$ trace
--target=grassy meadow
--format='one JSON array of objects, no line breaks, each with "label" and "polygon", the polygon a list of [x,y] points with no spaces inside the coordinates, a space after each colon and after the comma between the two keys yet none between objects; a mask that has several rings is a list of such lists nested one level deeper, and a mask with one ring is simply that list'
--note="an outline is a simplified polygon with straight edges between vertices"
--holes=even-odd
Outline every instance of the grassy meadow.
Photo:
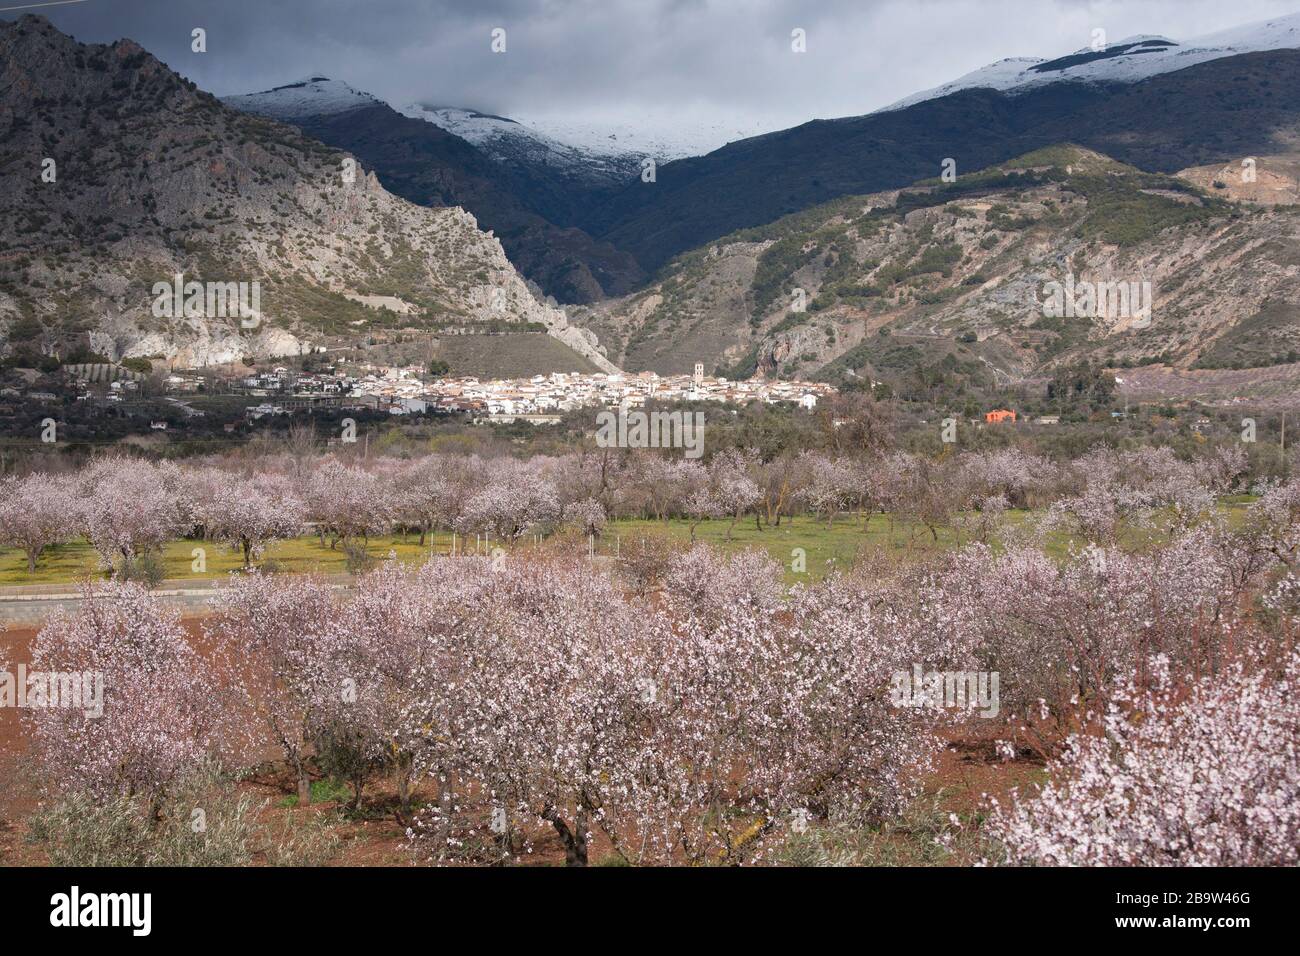
[{"label": "grassy meadow", "polygon": [[[782,519],[779,526],[764,525],[759,531],[752,516],[739,521],[711,520],[698,524],[695,537],[728,552],[760,547],[785,568],[786,583],[819,579],[835,568],[850,569],[863,553],[875,551],[906,554],[954,548],[970,539],[952,525],[936,528],[937,536],[915,522],[885,514],[873,514],[866,522],[861,515],[843,514],[830,523],[809,515]],[[25,556],[17,550],[0,548],[0,587],[77,582],[107,576],[92,548],[83,539],[46,549],[34,574],[28,574]],[[241,554],[217,542],[180,538],[167,544],[160,555],[167,579],[209,579],[222,577],[242,567]],[[257,564],[268,563],[278,571],[300,573],[342,573],[349,569],[343,547],[322,546],[317,536],[304,536],[273,543]],[[598,555],[614,557],[623,546],[643,536],[667,535],[686,543],[690,538],[690,522],[684,519],[656,520],[628,519],[610,522],[596,544]],[[422,547],[416,534],[372,536],[366,544],[368,554],[380,561],[392,554],[399,560],[416,564],[432,554],[449,554],[452,544],[451,534],[430,535]],[[1121,543],[1134,548],[1163,537],[1158,527],[1129,533]],[[1047,551],[1058,558],[1067,555],[1071,545],[1070,536],[1056,532],[1047,539]],[[1230,522],[1236,523],[1250,499],[1241,495],[1220,502]],[[1032,511],[1006,511],[1005,525],[1010,528],[1025,525],[1033,516]],[[476,539],[457,536],[457,552],[474,549]],[[538,542],[533,536],[525,536],[514,548],[527,550]],[[201,567],[196,563],[196,549],[203,549]]]}]

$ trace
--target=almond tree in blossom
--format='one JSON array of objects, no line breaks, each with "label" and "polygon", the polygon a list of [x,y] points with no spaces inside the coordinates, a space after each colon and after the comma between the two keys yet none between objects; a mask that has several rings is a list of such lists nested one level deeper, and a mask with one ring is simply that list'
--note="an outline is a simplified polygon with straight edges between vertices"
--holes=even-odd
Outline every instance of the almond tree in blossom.
[{"label": "almond tree in blossom", "polygon": [[690,527],[691,541],[695,540],[696,527],[704,520],[731,517],[726,536],[729,541],[736,523],[745,512],[759,501],[761,493],[757,484],[748,474],[750,458],[739,452],[728,450],[715,455],[704,474],[704,479],[692,492],[684,503],[684,511],[691,520]]},{"label": "almond tree in blossom", "polygon": [[[1015,546],[998,553],[983,545],[972,545],[946,558],[937,572],[908,586],[915,596],[904,595],[898,604],[944,608],[949,617],[942,626],[972,646],[983,668],[1009,675],[1002,687],[1003,709],[1017,721],[1016,732],[1025,734],[1044,753],[1054,753],[1060,737],[1080,720],[1104,711],[1118,682],[1141,672],[1151,654],[1164,654],[1180,679],[1222,667],[1244,628],[1232,583],[1235,554],[1215,529],[1203,526],[1178,537],[1164,546],[1139,555],[1091,545],[1058,562],[1032,546]],[[1039,729],[1046,721],[1052,732]]]},{"label": "almond tree in blossom", "polygon": [[806,478],[799,496],[815,514],[825,519],[829,531],[837,514],[850,507],[858,491],[859,475],[847,460],[829,459],[817,452],[803,452],[799,459],[805,470]]},{"label": "almond tree in blossom", "polygon": [[856,589],[843,580],[797,592],[791,605],[781,601],[780,569],[765,556],[753,554],[725,558],[697,547],[672,571],[664,591],[677,641],[664,662],[662,729],[655,746],[665,748],[675,775],[664,797],[673,803],[676,841],[689,859],[738,863],[761,856],[764,835],[787,826],[793,817],[878,819],[897,811],[914,793],[938,741],[927,731],[937,717],[933,711],[892,706],[888,691],[892,675],[947,654],[933,634],[904,627],[903,621],[864,605]]},{"label": "almond tree in blossom", "polygon": [[490,615],[483,615],[484,589],[495,582],[490,561],[476,557],[458,561],[440,557],[414,570],[392,561],[358,581],[355,593],[340,609],[329,629],[314,723],[329,736],[331,744],[353,749],[354,781],[358,803],[368,770],[391,769],[397,785],[400,819],[411,814],[412,786],[420,776],[428,776],[438,784],[438,809],[445,817],[454,802],[455,777],[465,768],[461,742],[471,711],[464,695],[466,669],[475,658],[479,627],[490,626]]},{"label": "almond tree in blossom", "polygon": [[707,471],[695,460],[666,458],[660,453],[647,452],[633,457],[632,474],[625,493],[642,508],[645,516],[665,521],[674,515],[689,514],[687,504],[707,482]]},{"label": "almond tree in blossom", "polygon": [[1149,528],[1156,510],[1167,509],[1175,528],[1189,527],[1205,517],[1214,505],[1214,489],[1209,482],[1223,480],[1224,468],[1222,463],[1212,471],[1203,471],[1198,464],[1179,460],[1169,448],[1143,448],[1119,454],[1108,449],[1098,449],[1073,462],[1071,466],[1083,488],[1080,493],[1062,498],[1053,503],[1046,518],[1046,527],[1063,526],[1076,531],[1089,541],[1102,545],[1115,544],[1124,528]]},{"label": "almond tree in blossom", "polygon": [[210,465],[183,468],[179,490],[182,501],[182,509],[190,519],[190,526],[187,530],[190,535],[207,541],[210,536],[206,527],[202,504],[218,495],[219,491],[233,481],[233,473],[223,468]]},{"label": "almond tree in blossom", "polygon": [[566,506],[563,513],[563,519],[564,523],[581,529],[582,533],[588,537],[600,535],[605,526],[607,519],[605,510],[599,502],[592,497],[581,501],[575,501]]},{"label": "almond tree in blossom", "polygon": [[331,549],[360,537],[364,539],[386,528],[393,516],[393,501],[384,484],[377,475],[360,467],[347,465],[335,458],[329,457],[320,462],[314,471],[302,497],[307,506],[306,517],[315,523],[323,546],[328,535]]},{"label": "almond tree in blossom", "polygon": [[1300,561],[1300,479],[1293,479],[1285,483],[1264,487],[1262,496],[1248,508],[1239,535],[1242,548],[1249,553],[1253,566],[1283,565],[1294,569]]},{"label": "almond tree in blossom", "polygon": [[1004,860],[1015,864],[1085,866],[1294,866],[1300,863],[1300,703],[1300,656],[1291,656],[1281,677],[1239,664],[1195,682],[1187,695],[1179,694],[1159,660],[1153,666],[1154,687],[1127,684],[1104,715],[1102,733],[1072,735],[1062,756],[1048,764],[1049,781],[1037,792],[1014,793],[1008,806],[1000,807],[990,822],[990,833],[1004,847]]},{"label": "almond tree in blossom", "polygon": [[248,479],[228,472],[223,479],[213,483],[204,499],[196,503],[193,511],[210,538],[228,543],[240,550],[245,570],[250,569],[252,558],[261,556],[270,542],[291,537],[299,533],[303,525],[303,505],[297,496],[293,481],[280,475],[259,475]]},{"label": "almond tree in blossom", "polygon": [[887,491],[893,502],[894,509],[923,527],[930,533],[933,542],[937,544],[939,528],[951,524],[954,509],[961,505],[953,493],[953,465],[944,461],[935,461],[924,455],[893,455],[898,470],[889,476],[897,484]]},{"label": "almond tree in blossom", "polygon": [[747,511],[756,505],[762,494],[749,472],[757,457],[756,453],[726,450],[715,456],[709,466],[710,482],[715,500],[720,510],[732,519],[725,538],[730,541],[736,524]]},{"label": "almond tree in blossom", "polygon": [[0,544],[22,550],[27,557],[28,573],[34,573],[41,554],[50,546],[68,541],[77,536],[79,524],[79,508],[74,479],[38,473],[21,479],[11,478],[0,482]]},{"label": "almond tree in blossom", "polygon": [[220,613],[205,629],[210,643],[241,659],[240,680],[263,727],[266,742],[280,750],[296,777],[299,803],[304,806],[310,802],[310,781],[308,769],[312,732],[325,697],[332,699],[346,691],[341,685],[323,686],[324,662],[332,651],[328,644],[338,633],[332,629],[339,611],[335,593],[327,584],[310,576],[252,574],[239,579],[221,594]]},{"label": "almond tree in blossom", "polygon": [[697,527],[704,521],[725,517],[727,513],[723,502],[710,481],[697,486],[683,504],[683,510],[689,521],[690,541],[695,543]]},{"label": "almond tree in blossom", "polygon": [[557,456],[535,456],[533,460],[543,478],[554,486],[562,509],[575,502],[593,499],[605,507],[622,497],[628,476],[626,470],[627,455],[618,449],[600,449],[598,453],[587,452]]},{"label": "almond tree in blossom", "polygon": [[557,521],[561,516],[556,489],[538,470],[532,462],[517,462],[511,459],[497,459],[485,464],[487,483],[469,499],[460,518],[461,530],[470,533],[484,533],[498,540],[512,543],[534,528]]},{"label": "almond tree in blossom", "polygon": [[82,707],[36,707],[24,712],[30,726],[33,758],[40,781],[52,793],[84,793],[98,800],[121,796],[143,796],[155,809],[171,785],[210,755],[229,751],[240,737],[230,700],[222,690],[229,676],[219,655],[201,659],[186,640],[178,614],[137,584],[113,584],[85,591],[81,607],[74,613],[56,612],[36,637],[32,650],[32,670],[103,676],[103,716],[87,717]]},{"label": "almond tree in blossom", "polygon": [[1058,466],[1049,460],[1014,448],[1006,448],[987,452],[964,454],[958,460],[958,483],[963,487],[965,500],[973,501],[1001,496],[1009,507],[1028,509],[1044,506],[1053,498],[1056,489],[1064,479]]},{"label": "almond tree in blossom", "polygon": [[539,819],[552,827],[563,843],[569,865],[587,865],[592,829],[600,829],[623,855],[634,860],[651,851],[633,841],[641,838],[664,852],[662,825],[654,828],[656,802],[664,788],[653,786],[669,769],[651,731],[656,713],[657,657],[644,629],[644,616],[622,600],[605,576],[591,574],[582,566],[509,561],[495,573],[486,561],[471,572],[487,576],[493,608],[492,625],[478,630],[463,680],[463,745],[468,767],[500,813],[516,820]]},{"label": "almond tree in blossom", "polygon": [[428,535],[438,523],[442,511],[441,504],[448,488],[436,458],[427,457],[408,462],[392,476],[389,491],[396,519],[404,530],[415,529],[419,531],[419,543],[423,546]]},{"label": "almond tree in blossom", "polygon": [[790,515],[794,505],[802,499],[802,492],[808,477],[803,456],[784,453],[767,462],[758,463],[756,469],[756,481],[760,490],[760,504],[764,519],[769,527],[779,527],[781,520]]},{"label": "almond tree in blossom", "polygon": [[483,485],[485,465],[478,456],[432,455],[405,463],[393,477],[388,492],[392,497],[397,518],[404,526],[419,529],[421,546],[425,543],[426,536],[435,530],[454,531],[463,528],[463,519],[468,503]]},{"label": "almond tree in blossom", "polygon": [[85,533],[107,569],[120,559],[122,571],[128,571],[138,556],[161,548],[168,541],[182,533],[193,523],[186,512],[181,471],[173,465],[155,465],[139,460],[123,458],[100,459],[79,475],[78,490],[82,500],[81,515]]}]

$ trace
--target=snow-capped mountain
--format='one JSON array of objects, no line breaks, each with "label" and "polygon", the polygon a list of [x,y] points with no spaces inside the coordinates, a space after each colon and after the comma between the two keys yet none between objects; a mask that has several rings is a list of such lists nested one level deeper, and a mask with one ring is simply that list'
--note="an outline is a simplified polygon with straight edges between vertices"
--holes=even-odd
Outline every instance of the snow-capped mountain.
[{"label": "snow-capped mountain", "polygon": [[261,92],[224,97],[223,102],[236,109],[285,121],[291,121],[309,116],[329,115],[380,104],[382,101],[368,93],[356,90],[345,82],[331,79],[322,75],[314,75],[298,81]]},{"label": "snow-capped mountain", "polygon": [[474,144],[494,159],[506,165],[544,165],[562,174],[579,176],[597,184],[620,185],[639,174],[643,160],[651,157],[657,163],[706,154],[730,142],[770,131],[770,127],[756,121],[748,123],[737,120],[725,122],[697,121],[679,116],[640,116],[610,121],[528,116],[508,118],[457,107],[436,107],[411,104],[399,110],[406,115],[426,120]]},{"label": "snow-capped mountain", "polygon": [[494,160],[508,167],[544,167],[563,176],[584,180],[596,186],[616,186],[635,176],[640,168],[641,155],[613,145],[581,146],[562,141],[512,119],[455,107],[428,107],[412,103],[398,110],[405,115],[431,123],[473,144]]},{"label": "snow-capped mountain", "polygon": [[520,122],[543,134],[590,152],[611,151],[628,152],[640,159],[651,156],[659,163],[695,156],[702,156],[732,142],[772,131],[780,126],[756,119],[744,120],[736,116],[720,121],[677,114],[643,114],[617,119],[578,119],[521,115]]},{"label": "snow-capped mountain", "polygon": [[578,212],[590,205],[590,195],[611,191],[634,177],[640,159],[585,152],[541,137],[508,120],[465,111],[444,111],[434,123],[424,116],[402,114],[376,96],[317,73],[303,80],[258,93],[225,97],[226,106],[294,125],[316,140],[351,154],[392,193],[415,203],[430,206],[461,206],[498,237],[511,261],[546,293],[563,302],[587,302],[608,294],[622,294],[639,281],[643,273],[632,256],[595,240],[577,225]]},{"label": "snow-capped mountain", "polygon": [[[107,45],[79,43],[42,18],[26,15],[15,21],[0,20],[0,58],[7,79],[0,87],[0,115],[32,118],[8,128],[0,146],[0,189],[8,200],[0,231],[0,338],[8,353],[16,320],[39,322],[41,347],[66,351],[84,345],[109,357],[161,354],[189,366],[229,363],[242,357],[298,355],[325,336],[363,339],[375,315],[363,302],[376,287],[401,303],[419,303],[420,310],[403,320],[419,326],[450,314],[470,320],[541,323],[557,341],[602,368],[609,366],[589,338],[569,325],[563,311],[542,303],[508,259],[501,243],[460,208],[427,208],[400,198],[371,175],[359,176],[350,188],[340,188],[340,155],[290,128],[273,129],[232,108],[217,105],[132,40]],[[149,309],[153,281],[184,273],[214,280],[252,279],[265,287],[257,331],[212,313],[161,318]],[[79,158],[63,189],[22,189],[25,172],[12,158],[41,151]],[[81,286],[75,317],[54,291],[93,273],[96,279]],[[150,154],[149,177],[111,158]],[[388,108],[374,106],[336,114],[345,123]],[[212,142],[201,162],[177,146]],[[38,249],[43,275],[27,274],[25,262]],[[402,255],[372,256],[375,243]],[[211,242],[222,250],[217,260],[203,252]],[[352,97],[331,97],[340,107]]]},{"label": "snow-capped mountain", "polygon": [[[659,163],[708,153],[726,143],[771,131],[759,122],[694,120],[677,115],[594,120],[545,117],[510,118],[461,107],[415,104],[395,109],[404,116],[426,121],[468,142],[508,169],[525,170],[545,169],[553,176],[598,189],[622,185],[639,174],[643,160],[649,156]],[[288,122],[337,114],[386,103],[377,97],[319,73],[263,92],[223,97],[223,101],[236,109]]]},{"label": "snow-capped mountain", "polygon": [[1087,47],[1065,56],[1053,59],[1029,58],[1008,58],[976,70],[946,84],[906,97],[877,112],[896,110],[966,89],[988,88],[1011,93],[1018,93],[1057,82],[1108,83],[1133,83],[1160,74],[1178,70],[1208,61],[1242,54],[1300,47],[1300,13],[1232,28],[1181,42],[1158,36],[1137,36],[1096,48]]}]

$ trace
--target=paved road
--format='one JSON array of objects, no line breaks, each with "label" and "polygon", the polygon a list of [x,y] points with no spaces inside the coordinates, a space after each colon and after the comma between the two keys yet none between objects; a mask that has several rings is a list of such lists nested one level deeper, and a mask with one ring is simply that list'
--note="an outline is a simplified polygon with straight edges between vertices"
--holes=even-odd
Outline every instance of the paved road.
[{"label": "paved road", "polygon": [[[0,588],[0,626],[36,626],[57,609],[74,610],[84,599],[78,587],[71,584],[58,584]],[[223,587],[230,586],[227,579],[206,580],[169,580],[161,582],[153,593],[165,603],[178,607],[186,615],[197,615],[207,611],[212,600]],[[343,573],[325,576],[335,588],[350,587],[351,578]]]},{"label": "paved road", "polygon": [[[80,593],[69,591],[64,593],[18,596],[0,595],[0,624],[25,626],[38,624],[57,609],[73,610],[84,601]],[[159,590],[155,593],[167,603],[181,607],[186,614],[197,614],[204,611],[215,593],[213,588],[207,587],[194,590]]]}]

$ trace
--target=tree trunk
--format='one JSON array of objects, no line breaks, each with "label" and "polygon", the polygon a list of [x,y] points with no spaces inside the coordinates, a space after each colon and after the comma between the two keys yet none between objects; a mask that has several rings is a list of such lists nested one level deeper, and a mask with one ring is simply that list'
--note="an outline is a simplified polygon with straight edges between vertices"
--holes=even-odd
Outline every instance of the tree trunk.
[{"label": "tree trunk", "polygon": [[311,801],[310,780],[305,765],[300,759],[295,761],[297,774],[298,807],[302,807],[310,805]]},{"label": "tree trunk", "polygon": [[399,802],[399,807],[397,815],[398,822],[404,824],[409,817],[412,806],[411,778],[412,762],[410,758],[404,757],[397,763],[397,786]]},{"label": "tree trunk", "polygon": [[587,818],[585,811],[579,810],[575,816],[575,827],[571,829],[555,807],[547,807],[542,816],[551,822],[565,847],[566,857],[566,866],[586,866],[588,862],[588,851],[586,833]]},{"label": "tree trunk", "polygon": [[573,860],[571,862],[566,851],[566,865],[581,866],[588,866],[588,840],[587,836],[588,824],[588,816],[585,810],[580,809],[577,813],[575,819],[574,848]]},{"label": "tree trunk", "polygon": [[450,774],[445,774],[439,777],[438,804],[440,810],[439,833],[439,844],[440,852],[445,850],[448,846],[451,830],[452,788]]}]

